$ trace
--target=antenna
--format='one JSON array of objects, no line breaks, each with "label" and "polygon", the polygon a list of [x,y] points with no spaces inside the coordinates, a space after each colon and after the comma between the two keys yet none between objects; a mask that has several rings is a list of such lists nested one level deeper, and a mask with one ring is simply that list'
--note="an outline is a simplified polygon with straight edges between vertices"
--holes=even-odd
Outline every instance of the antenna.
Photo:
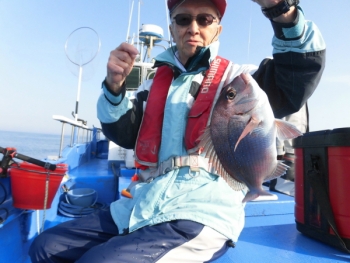
[{"label": "antenna", "polygon": [[[165,41],[169,43],[171,38],[169,27],[169,20],[167,15],[167,22],[169,41],[163,37],[163,29],[159,26],[148,24],[141,24],[140,20],[141,16],[141,6],[144,2],[142,0],[138,0],[137,29],[137,35],[133,34],[130,36],[131,21],[133,16],[134,0],[132,0],[130,13],[129,16],[129,21],[127,33],[126,42],[130,44],[135,45],[139,51],[137,62],[146,62],[146,57],[150,60],[151,56],[151,52],[154,46],[160,46],[166,49],[165,47],[158,44],[156,44],[162,41]],[[144,54],[145,57],[143,58]],[[144,49],[147,48],[147,50]]]},{"label": "antenna", "polygon": [[[141,4],[141,0],[139,0],[138,11],[138,26],[137,30],[138,34],[137,37],[139,36],[140,32],[140,27],[139,29],[140,25],[140,14]],[[141,50],[141,43],[139,43],[139,50]]]},{"label": "antenna", "polygon": [[130,30],[131,20],[133,11],[134,1],[134,0],[132,2],[132,4],[129,16],[129,20],[127,32],[126,38],[126,42],[130,42],[128,41]]}]

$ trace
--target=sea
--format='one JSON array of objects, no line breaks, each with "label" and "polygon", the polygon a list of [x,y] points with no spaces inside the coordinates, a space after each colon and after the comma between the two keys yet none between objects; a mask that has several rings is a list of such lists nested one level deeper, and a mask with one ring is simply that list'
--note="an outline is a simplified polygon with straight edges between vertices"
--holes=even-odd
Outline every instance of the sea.
[{"label": "sea", "polygon": [[[59,155],[61,135],[59,134],[47,134],[24,132],[4,131],[0,130],[0,147],[5,148],[9,147],[16,148],[17,153],[41,160],[50,156],[57,156]],[[63,148],[70,143],[70,135],[64,136]],[[2,158],[3,154],[0,154],[0,158]]]}]

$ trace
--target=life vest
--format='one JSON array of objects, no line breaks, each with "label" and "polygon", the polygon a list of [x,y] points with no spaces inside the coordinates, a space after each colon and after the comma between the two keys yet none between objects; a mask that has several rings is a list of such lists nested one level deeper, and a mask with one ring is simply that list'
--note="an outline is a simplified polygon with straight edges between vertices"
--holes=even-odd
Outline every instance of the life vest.
[{"label": "life vest", "polygon": [[[145,110],[138,136],[135,149],[135,158],[137,163],[149,167],[156,167],[158,163],[158,155],[161,142],[162,129],[164,113],[164,109],[169,88],[173,79],[173,70],[167,66],[162,66],[158,68],[149,93]],[[188,120],[185,133],[185,145],[188,152],[191,153],[196,152],[200,137],[203,133],[210,120],[210,115],[213,107],[215,96],[217,93],[222,78],[230,62],[227,60],[218,56],[211,63],[210,67],[207,71],[199,89],[198,95],[188,115]],[[141,169],[146,167],[139,166]]]}]

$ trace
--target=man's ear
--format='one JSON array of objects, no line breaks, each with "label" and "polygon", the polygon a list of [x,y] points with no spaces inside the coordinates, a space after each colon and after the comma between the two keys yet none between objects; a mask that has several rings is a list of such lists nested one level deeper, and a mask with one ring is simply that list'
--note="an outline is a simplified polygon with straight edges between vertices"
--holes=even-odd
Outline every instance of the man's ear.
[{"label": "man's ear", "polygon": [[220,23],[217,27],[217,36],[218,38],[221,33],[222,31],[222,26]]},{"label": "man's ear", "polygon": [[174,40],[174,35],[173,34],[171,25],[169,25],[169,29],[172,40],[172,42],[176,42]]}]

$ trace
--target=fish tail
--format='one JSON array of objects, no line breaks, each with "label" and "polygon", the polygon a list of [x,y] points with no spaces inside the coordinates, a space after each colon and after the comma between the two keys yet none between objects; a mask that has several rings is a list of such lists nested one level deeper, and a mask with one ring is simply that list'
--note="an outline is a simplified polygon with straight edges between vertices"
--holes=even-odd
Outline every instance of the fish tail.
[{"label": "fish tail", "polygon": [[242,201],[242,203],[254,200],[255,199],[262,195],[267,196],[273,196],[272,194],[262,189],[257,189],[259,190],[251,190],[247,193]]}]

